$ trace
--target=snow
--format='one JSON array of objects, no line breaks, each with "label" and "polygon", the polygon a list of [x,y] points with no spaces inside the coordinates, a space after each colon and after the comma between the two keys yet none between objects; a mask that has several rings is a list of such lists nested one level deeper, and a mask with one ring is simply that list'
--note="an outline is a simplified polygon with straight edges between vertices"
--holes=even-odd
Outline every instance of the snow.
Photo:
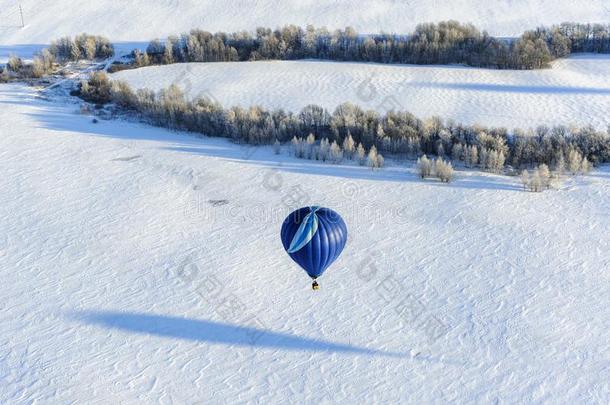
[{"label": "snow", "polygon": [[[451,19],[473,23],[497,36],[516,36],[541,24],[550,25],[566,21],[610,23],[610,4],[605,0],[376,0],[336,0],[332,1],[292,0],[226,0],[136,0],[118,2],[111,0],[62,0],[50,1],[28,0],[0,0],[0,44],[5,45],[0,51],[0,56],[14,50],[22,50],[24,45],[48,44],[52,40],[64,35],[73,35],[83,32],[104,35],[116,42],[146,42],[152,39],[188,31],[194,27],[214,31],[254,30],[258,26],[276,27],[288,24],[326,26],[331,29],[351,26],[364,33],[391,32],[404,34],[413,30],[417,24]],[[23,7],[25,27],[21,28],[19,4]]]},{"label": "snow", "polygon": [[554,62],[551,69],[528,71],[493,70],[451,66],[431,66],[393,65],[315,61],[276,61],[233,63],[195,63],[158,66],[119,72],[113,78],[126,81],[136,88],[163,89],[175,83],[191,97],[206,96],[219,101],[226,106],[238,105],[248,107],[255,104],[270,108],[281,108],[295,112],[309,104],[320,105],[332,111],[341,103],[349,101],[367,109],[373,109],[384,112],[390,109],[409,111],[419,117],[429,117],[434,115],[464,123],[513,128],[528,128],[543,125],[553,126],[559,124],[583,126],[591,125],[604,131],[610,124],[610,82],[610,55],[581,54]]},{"label": "snow", "polygon": [[[451,185],[419,180],[403,162],[375,172],[357,166],[320,164],[273,153],[270,148],[240,147],[222,139],[192,137],[138,124],[115,121],[91,122],[91,117],[77,114],[78,106],[44,101],[32,89],[18,85],[0,85],[0,325],[0,403],[143,403],[399,403],[607,403],[609,395],[610,254],[610,167],[601,167],[588,176],[567,180],[559,189],[538,193],[523,192],[515,178],[462,171]],[[282,250],[278,234],[282,219],[295,206],[315,203],[335,209],[344,215],[351,236],[343,255],[321,280],[321,291],[312,293],[309,281]],[[566,81],[584,72],[562,69]],[[453,75],[468,74],[464,69],[447,68]]]}]

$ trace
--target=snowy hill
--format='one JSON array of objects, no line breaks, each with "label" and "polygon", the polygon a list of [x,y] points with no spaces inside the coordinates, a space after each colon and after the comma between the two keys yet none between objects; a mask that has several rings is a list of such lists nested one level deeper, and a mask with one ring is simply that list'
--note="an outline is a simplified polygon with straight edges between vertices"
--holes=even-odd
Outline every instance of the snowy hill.
[{"label": "snowy hill", "polygon": [[[396,165],[377,172],[351,165],[316,164],[258,148],[239,147],[221,139],[199,139],[141,125],[112,121],[91,124],[91,117],[75,114],[77,107],[42,102],[31,89],[16,85],[0,85],[0,275],[0,403],[151,403],[442,403],[607,403],[610,311],[609,249],[610,173],[607,167],[566,182],[560,189],[539,193],[524,192],[514,178],[461,171],[452,185],[420,181],[411,170]],[[351,235],[345,253],[321,280],[322,290],[313,294],[308,277],[284,254],[278,235],[283,218],[294,206],[314,203],[335,208],[345,217]]]},{"label": "snowy hill", "polygon": [[332,111],[337,105],[348,101],[366,108],[384,112],[390,109],[405,110],[423,118],[435,115],[465,123],[477,123],[482,125],[527,128],[543,125],[553,126],[558,124],[583,126],[592,125],[604,131],[610,124],[610,116],[605,112],[610,110],[610,57],[606,55],[576,55],[567,59],[556,61],[552,69],[532,71],[514,71],[481,69],[445,66],[411,66],[305,61],[284,61],[237,63],[197,63],[150,67],[116,73],[113,78],[126,81],[136,88],[148,88],[158,91],[175,83],[191,97],[206,96],[217,100],[226,106],[238,105],[248,107],[255,104],[270,108],[281,108],[295,112],[309,104],[320,105]]},{"label": "snowy hill", "polygon": [[[361,32],[385,32],[408,33],[419,23],[454,19],[464,22],[471,22],[497,36],[514,36],[542,24],[560,23],[565,21],[588,22],[610,22],[610,5],[607,0],[413,0],[406,1],[390,0],[334,0],[330,1],[274,0],[148,0],[116,1],[63,0],[51,1],[27,0],[0,0],[0,45],[44,44],[57,37],[85,32],[104,35],[115,41],[144,41],[198,28],[214,31],[253,30],[258,26],[276,26],[288,24],[327,26],[333,29],[352,26]],[[22,4],[26,26],[21,30],[18,4]]]}]

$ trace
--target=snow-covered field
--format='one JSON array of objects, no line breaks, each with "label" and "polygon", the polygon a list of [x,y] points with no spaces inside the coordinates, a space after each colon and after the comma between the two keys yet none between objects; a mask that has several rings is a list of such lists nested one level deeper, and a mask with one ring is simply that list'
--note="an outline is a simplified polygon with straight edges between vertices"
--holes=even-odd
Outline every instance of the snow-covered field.
[{"label": "snow-covered field", "polygon": [[[208,0],[137,0],[125,1],[103,0],[59,0],[51,1],[29,0],[0,0],[0,44],[8,45],[25,44],[43,44],[62,35],[73,35],[83,32],[105,35],[114,41],[144,41],[198,28],[214,31],[253,30],[260,25],[274,27],[287,24],[326,26],[333,29],[351,26],[364,33],[388,32],[407,33],[419,23],[454,19],[465,22],[471,22],[495,35],[514,36],[542,24],[552,24],[566,21],[589,22],[610,22],[610,4],[605,0],[359,0],[306,1],[302,0],[230,0],[226,1]],[[22,30],[18,4],[23,6],[25,27]]]},{"label": "snow-covered field", "polygon": [[[30,88],[0,84],[0,403],[355,403],[608,403],[610,396],[610,309],[610,171],[607,167],[565,183],[561,189],[538,193],[522,192],[517,179],[462,171],[451,185],[420,181],[410,169],[396,165],[375,173],[357,166],[319,164],[271,154],[270,149],[243,148],[219,139],[199,139],[146,126],[121,122],[91,123],[91,118],[73,113],[78,108],[41,101]],[[314,203],[334,208],[345,216],[351,237],[342,256],[321,280],[322,290],[312,293],[309,280],[284,253],[278,236],[282,219],[294,206]],[[469,74],[467,70],[447,68],[447,74]],[[565,80],[581,73],[563,69]]]},{"label": "snow-covered field", "polygon": [[528,128],[540,125],[591,125],[604,130],[610,123],[610,56],[582,54],[554,62],[552,69],[529,71],[516,71],[481,69],[451,66],[424,66],[302,61],[275,61],[236,63],[193,63],[151,67],[115,73],[113,78],[127,81],[136,88],[163,89],[175,83],[192,97],[203,95],[217,100],[226,106],[238,105],[246,107],[256,104],[268,107],[297,111],[309,104],[317,104],[332,110],[341,103],[348,101],[369,109],[375,109],[382,112],[392,109],[409,111],[422,118],[435,115],[465,123],[478,123],[483,125]]}]

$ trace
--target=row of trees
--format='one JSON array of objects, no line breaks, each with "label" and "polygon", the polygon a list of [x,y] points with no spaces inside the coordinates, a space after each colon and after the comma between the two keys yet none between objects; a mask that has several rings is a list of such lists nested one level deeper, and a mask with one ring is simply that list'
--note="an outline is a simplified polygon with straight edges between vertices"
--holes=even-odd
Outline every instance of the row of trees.
[{"label": "row of trees", "polygon": [[[316,141],[327,140],[329,149],[334,143],[342,146],[343,153],[351,156],[360,145],[369,152],[373,146],[381,153],[414,158],[426,154],[462,162],[469,167],[476,167],[499,173],[508,163],[514,168],[533,167],[543,163],[551,167],[558,167],[568,161],[570,154],[577,153],[593,164],[610,162],[610,134],[593,128],[543,127],[527,131],[516,130],[511,132],[503,128],[486,128],[474,125],[464,125],[435,118],[422,120],[407,112],[391,111],[385,114],[363,109],[350,103],[340,105],[331,113],[319,106],[310,105],[295,113],[278,110],[268,110],[255,105],[249,108],[233,107],[228,109],[206,98],[188,100],[176,85],[156,93],[146,89],[134,91],[124,82],[111,82],[103,72],[97,72],[81,85],[81,98],[100,104],[112,102],[122,108],[136,113],[154,125],[232,139],[236,143],[259,144],[287,143],[311,133]],[[347,147],[345,142],[353,144]]]},{"label": "row of trees", "polygon": [[[292,151],[295,157],[299,158],[326,161],[337,164],[341,162],[345,159],[350,160],[355,160],[362,166],[366,165],[372,169],[383,168],[385,160],[383,154],[379,153],[375,145],[371,146],[368,154],[362,143],[356,144],[351,136],[346,137],[343,141],[342,146],[334,139],[331,144],[327,137],[317,142],[315,135],[311,133],[305,140],[301,137],[294,136],[291,141]],[[278,154],[280,143],[277,139],[274,144],[274,148]]]},{"label": "row of trees", "polygon": [[492,37],[469,24],[462,24],[456,21],[421,24],[409,35],[380,34],[363,36],[350,27],[332,32],[325,28],[287,26],[274,30],[259,27],[254,35],[246,31],[231,33],[212,33],[200,30],[193,30],[180,36],[171,36],[164,42],[153,40],[144,52],[134,51],[135,66],[146,66],[152,64],[168,64],[178,62],[204,62],[301,59],[306,58],[387,63],[448,64],[453,63],[503,69],[536,69],[546,67],[553,59],[566,56],[572,52],[610,52],[610,25],[565,23],[560,25],[526,32],[516,40],[505,40]]},{"label": "row of trees", "polygon": [[549,168],[546,164],[541,164],[530,174],[528,170],[523,170],[521,173],[521,181],[525,190],[528,190],[534,192],[540,192],[550,187],[553,176]]},{"label": "row of trees", "polygon": [[523,185],[524,189],[534,192],[540,192],[546,189],[550,188],[552,182],[560,178],[567,170],[571,175],[586,174],[590,171],[591,165],[586,156],[583,157],[577,150],[572,149],[568,154],[567,164],[563,159],[558,161],[553,171],[550,170],[548,165],[543,163],[539,165],[531,172],[526,169],[522,170],[520,177]]},{"label": "row of trees", "polygon": [[84,33],[76,36],[73,40],[69,35],[52,42],[49,51],[57,60],[62,62],[71,61],[77,61],[83,59],[91,60],[98,59],[106,59],[114,56],[114,47],[106,37],[90,35]]},{"label": "row of trees", "polygon": [[[526,169],[522,171],[520,176],[524,189],[534,192],[540,192],[546,189],[550,188],[552,182],[560,178],[564,173],[565,167],[562,166],[557,168],[551,172],[547,164],[541,164],[531,172]],[[591,166],[586,157],[581,158],[578,152],[574,151],[569,155],[569,171],[571,175],[586,174],[590,171]]]}]

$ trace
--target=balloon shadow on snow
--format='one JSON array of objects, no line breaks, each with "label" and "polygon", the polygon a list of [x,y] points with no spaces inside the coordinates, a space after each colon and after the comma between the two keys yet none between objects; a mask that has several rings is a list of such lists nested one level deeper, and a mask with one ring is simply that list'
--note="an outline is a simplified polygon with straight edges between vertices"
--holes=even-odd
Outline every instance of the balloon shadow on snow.
[{"label": "balloon shadow on snow", "polygon": [[87,311],[74,314],[75,319],[82,322],[144,335],[150,335],[216,344],[291,350],[298,351],[324,351],[340,353],[395,357],[409,357],[409,353],[388,352],[310,338],[292,335],[288,333],[274,332],[249,326],[234,325],[207,320],[199,320],[159,315],[138,313],[103,311]]}]

